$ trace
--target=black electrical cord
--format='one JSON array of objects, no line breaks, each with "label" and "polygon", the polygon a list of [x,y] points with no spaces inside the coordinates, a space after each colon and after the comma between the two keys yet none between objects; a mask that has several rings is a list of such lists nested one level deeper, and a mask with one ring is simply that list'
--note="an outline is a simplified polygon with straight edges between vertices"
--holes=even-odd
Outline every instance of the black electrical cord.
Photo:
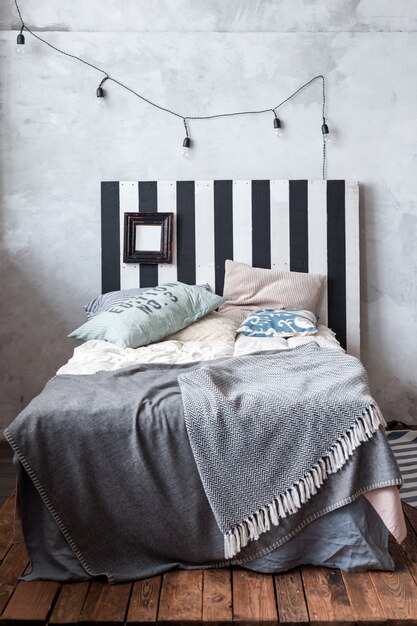
[{"label": "black electrical cord", "polygon": [[[14,1],[21,23],[20,35],[25,30],[38,40],[57,52],[80,62],[87,66],[93,68],[105,76],[100,83],[97,92],[97,97],[104,97],[104,92],[101,87],[105,81],[110,81],[125,89],[154,108],[182,119],[185,128],[186,136],[184,140],[188,147],[191,145],[188,121],[193,120],[208,120],[229,117],[270,113],[274,114],[274,127],[277,128],[275,120],[279,118],[277,118],[276,110],[291,100],[303,90],[317,80],[322,80],[322,116],[323,120],[322,133],[323,140],[322,153],[322,176],[324,181],[326,175],[326,143],[325,139],[329,132],[325,119],[326,97],[326,90],[325,77],[321,74],[315,76],[301,86],[295,91],[275,106],[271,108],[221,113],[206,115],[185,115],[163,106],[142,95],[122,82],[112,77],[103,69],[79,56],[65,51],[55,46],[31,30],[24,22],[17,0]],[[328,132],[323,131],[324,126]]]}]

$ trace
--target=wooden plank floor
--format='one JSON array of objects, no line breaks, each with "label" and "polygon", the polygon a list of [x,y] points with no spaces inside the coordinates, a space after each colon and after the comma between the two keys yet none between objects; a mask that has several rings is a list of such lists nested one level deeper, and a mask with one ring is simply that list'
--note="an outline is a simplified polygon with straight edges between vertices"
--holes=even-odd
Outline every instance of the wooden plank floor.
[{"label": "wooden plank floor", "polygon": [[385,624],[393,626],[417,624],[417,510],[404,505],[409,533],[405,543],[401,547],[393,542],[392,552],[396,565],[396,572],[344,573],[338,570],[314,567],[301,567],[279,575],[264,575],[237,568],[216,570],[172,571],[160,576],[130,583],[111,586],[101,581],[62,584],[47,581],[25,582],[17,580],[27,568],[28,558],[24,544],[12,542],[14,499],[13,493],[0,510],[0,624],[52,624],[124,624],[131,626],[158,622],[166,626],[174,626],[200,624],[223,626],[232,622],[240,626],[306,625],[323,626],[372,625]]},{"label": "wooden plank floor", "polygon": [[3,505],[6,500],[15,487],[16,483],[16,470],[12,463],[14,453],[9,445],[6,441],[0,441],[0,506]]}]

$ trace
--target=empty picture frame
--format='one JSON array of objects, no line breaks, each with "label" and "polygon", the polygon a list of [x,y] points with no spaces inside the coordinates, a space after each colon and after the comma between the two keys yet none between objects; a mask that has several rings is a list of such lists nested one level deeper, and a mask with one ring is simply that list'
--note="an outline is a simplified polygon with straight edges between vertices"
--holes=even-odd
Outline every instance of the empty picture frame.
[{"label": "empty picture frame", "polygon": [[124,263],[156,264],[172,262],[172,227],[173,213],[156,212],[154,213],[125,213],[124,234]]}]

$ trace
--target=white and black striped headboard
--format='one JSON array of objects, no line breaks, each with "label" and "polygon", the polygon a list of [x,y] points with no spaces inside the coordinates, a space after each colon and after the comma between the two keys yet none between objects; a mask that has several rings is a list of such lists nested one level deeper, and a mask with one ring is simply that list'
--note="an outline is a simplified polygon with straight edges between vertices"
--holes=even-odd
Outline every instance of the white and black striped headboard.
[{"label": "white and black striped headboard", "polygon": [[[217,180],[213,181],[188,181],[102,182],[102,293],[115,290],[140,286],[152,286],[174,280],[191,284],[208,282],[218,294],[222,294],[225,259],[232,259],[260,267],[326,274],[327,282],[320,307],[321,320],[335,331],[339,340],[349,353],[359,356],[360,351],[359,286],[359,204],[358,183],[340,180],[320,181],[294,180],[258,180],[246,181]],[[157,265],[123,264],[123,224],[124,212],[172,212],[176,214],[174,222],[173,263]]]}]

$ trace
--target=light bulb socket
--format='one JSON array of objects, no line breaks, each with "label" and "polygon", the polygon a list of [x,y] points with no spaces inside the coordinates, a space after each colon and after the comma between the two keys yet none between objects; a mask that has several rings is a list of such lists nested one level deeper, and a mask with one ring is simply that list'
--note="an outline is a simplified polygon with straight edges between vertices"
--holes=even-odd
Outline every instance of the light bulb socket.
[{"label": "light bulb socket", "polygon": [[190,148],[191,144],[191,141],[189,137],[185,137],[183,141],[183,148]]},{"label": "light bulb socket", "polygon": [[280,129],[281,127],[281,123],[278,117],[275,117],[273,123],[274,129]]},{"label": "light bulb socket", "polygon": [[25,45],[25,38],[23,34],[24,33],[20,33],[17,37],[17,45]]},{"label": "light bulb socket", "polygon": [[105,94],[105,93],[102,87],[100,86],[99,86],[96,91],[96,97],[99,98],[104,98]]},{"label": "light bulb socket", "polygon": [[329,129],[327,124],[325,123],[323,123],[321,127],[321,129],[323,136],[328,135],[329,133]]}]

